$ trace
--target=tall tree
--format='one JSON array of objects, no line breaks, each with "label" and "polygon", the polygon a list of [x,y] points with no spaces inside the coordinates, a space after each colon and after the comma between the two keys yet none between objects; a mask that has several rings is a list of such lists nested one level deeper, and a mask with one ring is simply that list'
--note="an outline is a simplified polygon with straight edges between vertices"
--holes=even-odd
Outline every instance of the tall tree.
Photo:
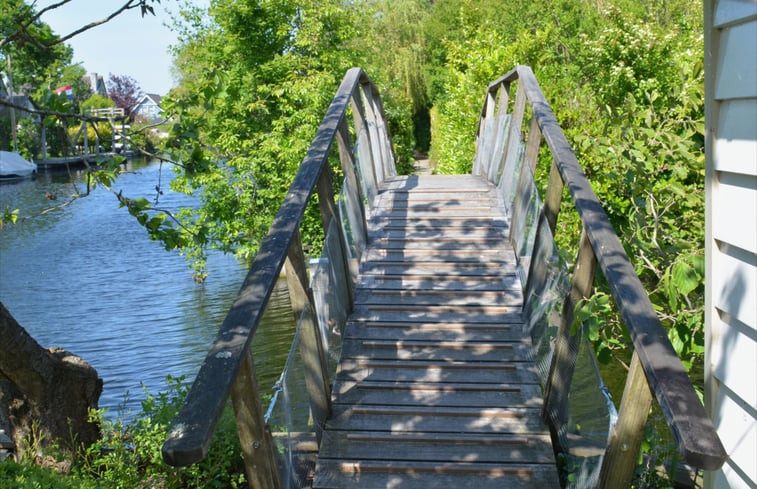
[{"label": "tall tree", "polygon": [[110,73],[106,84],[108,95],[114,102],[116,107],[123,108],[126,114],[129,115],[138,103],[142,96],[144,95],[137,81],[133,78],[127,75],[117,75]]},{"label": "tall tree", "polygon": [[[358,60],[350,43],[355,33],[353,4],[328,0],[287,1],[279,2],[260,0],[219,0],[214,2],[199,29],[182,33],[183,44],[177,58],[177,67],[181,74],[182,85],[165,102],[175,121],[169,141],[174,160],[182,162],[181,174],[171,183],[175,189],[200,196],[204,204],[200,209],[186,209],[179,237],[169,233],[167,244],[187,246],[190,257],[201,258],[203,246],[212,246],[248,259],[255,252],[304,155],[343,75]],[[184,12],[188,19],[195,18],[196,12]],[[317,220],[316,214],[305,219]]]},{"label": "tall tree", "polygon": [[[73,52],[71,48],[58,42],[59,38],[48,25],[39,19],[27,21],[24,30],[19,33],[20,24],[24,18],[35,15],[31,7],[22,0],[4,0],[4,5],[0,12],[0,37],[3,41],[0,45],[0,71],[6,72],[8,68],[8,58],[10,57],[14,89],[16,93],[32,94],[41,86],[49,87],[58,82],[58,72],[71,62]],[[14,43],[8,41],[15,37]]]}]

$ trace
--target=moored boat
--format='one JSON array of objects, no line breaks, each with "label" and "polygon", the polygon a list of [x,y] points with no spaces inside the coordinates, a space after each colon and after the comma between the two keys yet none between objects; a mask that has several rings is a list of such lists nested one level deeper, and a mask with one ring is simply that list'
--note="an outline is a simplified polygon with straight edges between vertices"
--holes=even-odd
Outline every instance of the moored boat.
[{"label": "moored boat", "polygon": [[34,163],[26,160],[19,154],[15,152],[0,151],[0,179],[10,179],[30,177],[37,172],[37,165]]}]

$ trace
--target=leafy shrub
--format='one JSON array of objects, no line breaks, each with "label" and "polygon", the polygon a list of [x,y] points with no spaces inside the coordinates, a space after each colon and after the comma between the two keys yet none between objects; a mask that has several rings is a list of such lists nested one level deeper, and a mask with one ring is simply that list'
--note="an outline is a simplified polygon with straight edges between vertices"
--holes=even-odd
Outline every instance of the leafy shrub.
[{"label": "leafy shrub", "polygon": [[[232,488],[245,487],[244,467],[232,410],[228,406],[220,420],[207,457],[201,462],[188,467],[175,468],[167,466],[162,460],[161,448],[170,428],[170,424],[185,399],[188,389],[182,379],[167,377],[168,390],[155,395],[148,394],[142,404],[142,410],[128,424],[120,417],[115,420],[107,420],[104,409],[91,413],[102,426],[103,437],[79,455],[70,474],[59,473],[52,469],[38,466],[32,461],[0,463],[0,487],[10,487],[23,489],[114,488]],[[44,460],[54,460],[55,453],[47,453]]]}]

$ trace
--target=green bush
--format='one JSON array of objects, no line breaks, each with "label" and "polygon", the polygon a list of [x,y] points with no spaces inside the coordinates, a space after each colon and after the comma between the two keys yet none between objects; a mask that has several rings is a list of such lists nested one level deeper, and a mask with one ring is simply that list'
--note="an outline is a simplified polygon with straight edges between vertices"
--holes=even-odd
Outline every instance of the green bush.
[{"label": "green bush", "polygon": [[[183,383],[183,378],[178,379],[167,377],[168,391],[154,395],[148,394],[142,404],[142,410],[128,423],[122,419],[108,420],[103,409],[91,413],[103,427],[103,437],[78,455],[69,474],[60,473],[50,468],[41,467],[30,461],[0,463],[0,486],[25,489],[112,488],[230,488],[245,487],[244,467],[232,410],[228,406],[220,420],[207,457],[202,461],[189,467],[173,468],[162,462],[161,448],[173,420],[188,393],[188,386]],[[60,456],[53,452],[43,454],[42,460],[54,461]]]}]

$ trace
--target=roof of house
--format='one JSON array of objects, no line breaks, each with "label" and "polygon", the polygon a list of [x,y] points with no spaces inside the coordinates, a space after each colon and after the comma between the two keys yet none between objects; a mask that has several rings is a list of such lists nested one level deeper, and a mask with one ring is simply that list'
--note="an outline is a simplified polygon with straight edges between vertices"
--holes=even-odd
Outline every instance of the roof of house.
[{"label": "roof of house", "polygon": [[159,105],[162,97],[160,95],[152,93],[146,93],[142,100],[146,97],[150,99],[157,105]]}]

